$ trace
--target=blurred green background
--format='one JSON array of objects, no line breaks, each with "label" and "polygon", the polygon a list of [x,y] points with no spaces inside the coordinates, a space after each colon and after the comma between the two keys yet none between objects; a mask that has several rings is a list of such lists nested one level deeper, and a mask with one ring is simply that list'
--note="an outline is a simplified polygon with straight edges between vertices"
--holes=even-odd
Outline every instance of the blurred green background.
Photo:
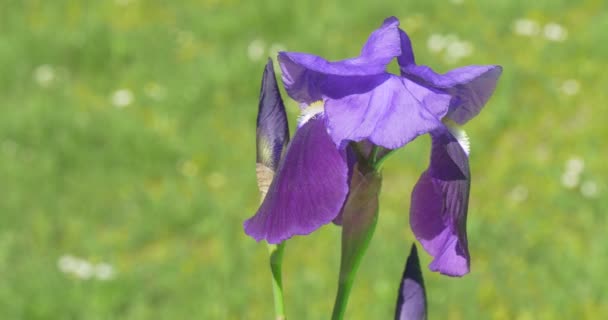
[{"label": "blurred green background", "polygon": [[[608,95],[608,5],[604,0],[474,1],[470,0],[338,2],[270,1],[150,1],[138,0],[84,1],[0,0],[0,318],[5,319],[271,319],[273,314],[266,246],[244,235],[241,223],[255,212],[259,200],[255,176],[255,123],[261,74],[267,57],[281,50],[310,52],[335,60],[357,55],[368,34],[388,16],[397,16],[412,39],[417,61],[441,72],[467,64],[500,64],[505,68],[496,92],[483,112],[466,126],[472,144],[471,165],[473,177],[468,226],[473,272],[460,280],[434,274],[423,266],[429,299],[430,319],[597,319],[608,316],[608,256],[606,119]],[[402,269],[413,237],[408,225],[410,190],[428,162],[430,140],[426,135],[398,152],[386,162],[379,226],[362,266],[349,304],[347,319],[391,319]],[[336,290],[340,229],[330,225],[307,237],[295,237],[287,243],[284,270],[287,312],[290,319],[328,319]],[[287,105],[292,126],[299,110],[291,100]],[[423,265],[431,262],[427,253],[420,253]]]}]

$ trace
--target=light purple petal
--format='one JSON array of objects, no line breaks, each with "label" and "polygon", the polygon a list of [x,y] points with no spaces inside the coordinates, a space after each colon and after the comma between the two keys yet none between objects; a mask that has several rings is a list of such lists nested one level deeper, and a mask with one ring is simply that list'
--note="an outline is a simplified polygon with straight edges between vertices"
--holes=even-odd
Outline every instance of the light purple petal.
[{"label": "light purple petal", "polygon": [[348,192],[346,155],[344,151],[339,151],[326,132],[324,118],[317,116],[298,129],[281,163],[267,194],[256,215],[244,223],[245,232],[257,240],[265,239],[270,243],[278,243],[295,235],[305,235],[332,221],[340,210]]},{"label": "light purple petal", "polygon": [[395,315],[395,320],[423,320],[427,319],[427,303],[424,283],[423,279],[416,247],[413,243],[407,260],[405,269],[401,280],[401,284],[399,289],[397,305]]},{"label": "light purple petal", "polygon": [[480,66],[468,66],[455,69],[443,74],[436,73],[430,68],[426,66],[418,66],[411,64],[409,65],[401,65],[401,71],[403,76],[417,82],[426,87],[444,91],[453,97],[449,109],[447,117],[459,124],[464,124],[477,115],[492,95],[495,90],[497,81],[502,72],[502,67],[494,65]]},{"label": "light purple petal", "polygon": [[257,153],[256,158],[256,162],[261,164],[274,171],[277,169],[282,152],[288,143],[289,139],[289,135],[288,124],[285,109],[276,80],[272,60],[269,58],[263,74],[260,94],[257,121],[256,140]]},{"label": "light purple petal", "polygon": [[349,81],[348,77],[366,77],[385,73],[387,64],[394,58],[401,54],[398,27],[399,23],[397,19],[393,17],[385,20],[382,26],[371,34],[363,48],[360,56],[354,58],[333,62],[328,61],[321,57],[309,54],[293,52],[280,52],[278,58],[282,71],[282,79],[287,92],[295,100],[301,103],[308,104],[322,99],[325,94],[325,85],[340,81]]},{"label": "light purple petal", "polygon": [[421,176],[412,193],[410,216],[410,225],[416,237],[425,249],[434,259],[430,265],[430,269],[451,276],[463,276],[469,272],[470,259],[468,249],[466,225],[470,184],[470,176],[468,158],[466,153],[455,138],[445,129],[436,131],[431,134],[433,143],[429,168]]},{"label": "light purple petal", "polygon": [[[404,145],[419,135],[429,132],[444,125],[426,108],[424,102],[419,99],[434,93],[410,81],[404,81],[399,77],[386,74],[374,77],[378,84],[374,89],[364,92],[326,101],[325,108],[330,135],[336,144],[341,147],[348,141],[359,141],[367,139],[377,145],[390,149],[395,149]],[[444,99],[444,105],[446,109],[448,100]]]}]

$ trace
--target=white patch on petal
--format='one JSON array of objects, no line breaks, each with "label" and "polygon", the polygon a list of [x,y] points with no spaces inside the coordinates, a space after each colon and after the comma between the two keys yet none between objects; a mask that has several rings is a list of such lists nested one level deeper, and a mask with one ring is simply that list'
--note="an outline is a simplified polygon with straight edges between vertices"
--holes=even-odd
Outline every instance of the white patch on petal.
[{"label": "white patch on petal", "polygon": [[444,120],[444,124],[445,124],[449,131],[456,139],[465,152],[467,156],[469,155],[470,151],[470,142],[468,136],[464,130],[459,127],[456,123],[451,120]]},{"label": "white patch on petal", "polygon": [[322,101],[316,101],[307,106],[303,108],[301,114],[298,119],[298,128],[302,126],[315,116],[324,112],[324,102]]}]

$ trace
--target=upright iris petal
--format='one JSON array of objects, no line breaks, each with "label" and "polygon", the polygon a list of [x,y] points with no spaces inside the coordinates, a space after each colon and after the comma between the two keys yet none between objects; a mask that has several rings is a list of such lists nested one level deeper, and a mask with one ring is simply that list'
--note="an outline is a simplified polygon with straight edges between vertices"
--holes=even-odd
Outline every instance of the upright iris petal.
[{"label": "upright iris petal", "polygon": [[258,109],[256,136],[256,170],[258,186],[263,198],[266,194],[279,163],[282,154],[289,141],[289,132],[287,119],[285,109],[277,83],[271,58],[268,60],[263,74]]},{"label": "upright iris petal", "polygon": [[423,320],[427,319],[427,303],[424,283],[423,279],[416,247],[413,243],[411,248],[402,277],[398,295],[397,305],[395,315],[395,320]]},{"label": "upright iris petal", "polygon": [[418,136],[441,126],[440,119],[429,108],[430,104],[435,109],[443,109],[442,114],[447,112],[450,100],[449,95],[425,87],[401,77],[386,72],[387,65],[392,59],[401,55],[400,42],[399,23],[396,18],[392,17],[385,20],[381,27],[372,33],[363,48],[359,57],[333,62],[310,54],[282,52],[278,55],[283,74],[283,81],[289,95],[305,107],[313,102],[320,100],[324,102],[328,131],[335,144],[342,149],[350,141],[359,141],[368,140],[377,145],[390,149],[399,148]]},{"label": "upright iris petal", "polygon": [[347,179],[348,172],[345,152],[336,148],[326,131],[323,117],[317,116],[302,125],[297,131],[284,157],[281,161],[277,172],[265,198],[256,215],[245,222],[245,232],[257,240],[265,239],[270,243],[278,243],[295,235],[305,235],[332,221],[338,214],[348,192]]},{"label": "upright iris petal", "polygon": [[289,142],[289,132],[287,119],[284,105],[275,76],[272,60],[269,58],[264,70],[260,93],[257,121],[256,140],[257,152],[256,159],[257,163],[261,164],[276,172],[282,152]]}]

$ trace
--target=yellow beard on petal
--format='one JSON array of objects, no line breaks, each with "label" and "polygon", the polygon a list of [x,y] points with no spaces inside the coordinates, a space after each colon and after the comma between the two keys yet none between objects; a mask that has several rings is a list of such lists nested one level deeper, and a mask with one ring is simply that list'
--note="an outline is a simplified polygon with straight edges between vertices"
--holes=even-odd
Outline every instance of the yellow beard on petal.
[{"label": "yellow beard on petal", "polygon": [[470,151],[470,142],[467,134],[457,123],[450,119],[444,118],[442,122],[444,123],[450,132],[456,139],[467,155],[469,155]]},{"label": "yellow beard on petal", "polygon": [[308,105],[304,108],[303,109],[299,118],[298,119],[298,127],[302,126],[316,115],[324,112],[324,101],[320,100],[312,103]]}]

